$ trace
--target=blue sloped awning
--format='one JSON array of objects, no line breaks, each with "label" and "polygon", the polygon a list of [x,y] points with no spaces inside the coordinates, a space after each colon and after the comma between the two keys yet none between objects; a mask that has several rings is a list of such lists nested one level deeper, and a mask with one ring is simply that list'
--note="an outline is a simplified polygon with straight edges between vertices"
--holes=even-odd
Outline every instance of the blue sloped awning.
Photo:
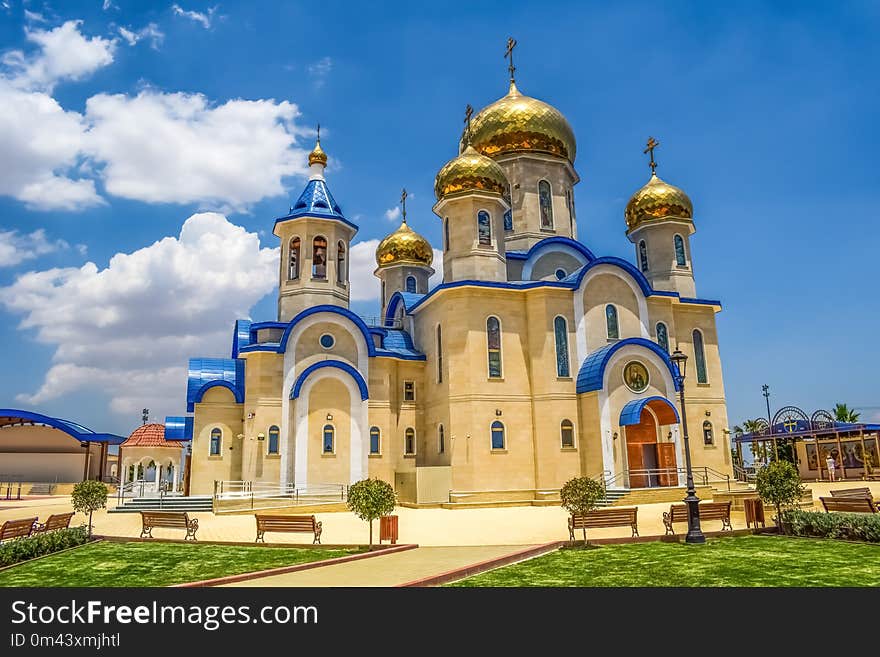
[{"label": "blue sloped awning", "polygon": [[627,426],[640,424],[643,411],[646,407],[650,408],[656,415],[660,425],[676,424],[680,421],[679,414],[674,404],[664,397],[658,396],[653,396],[645,398],[633,400],[624,405],[621,411],[619,422],[620,426]]},{"label": "blue sloped awning", "polygon": [[106,443],[112,445],[118,445],[125,441],[126,437],[108,433],[100,433],[68,420],[48,416],[35,412],[9,408],[0,410],[0,427],[24,424],[39,424],[51,427],[59,430],[82,442]]}]

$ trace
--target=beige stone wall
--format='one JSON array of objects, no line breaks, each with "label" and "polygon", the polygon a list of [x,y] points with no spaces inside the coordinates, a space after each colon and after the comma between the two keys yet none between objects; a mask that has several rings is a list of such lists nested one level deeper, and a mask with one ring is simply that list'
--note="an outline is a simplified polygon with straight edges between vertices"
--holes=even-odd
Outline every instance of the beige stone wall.
[{"label": "beige stone wall", "polygon": [[609,344],[606,321],[606,306],[611,303],[617,308],[619,339],[641,337],[641,324],[638,301],[635,293],[629,284],[616,275],[608,273],[601,273],[589,279],[583,291],[584,315],[586,319],[586,332],[587,354]]},{"label": "beige stone wall", "polygon": [[[344,484],[349,483],[351,446],[350,441],[351,433],[350,394],[348,388],[336,378],[325,378],[316,382],[312,388],[308,398],[309,409],[308,420],[308,455],[309,481],[324,483],[335,483]],[[323,430],[325,425],[332,425],[335,430],[335,447],[332,454],[323,453]],[[332,420],[327,420],[327,413],[332,414]]]},{"label": "beige stone wall", "polygon": [[[636,266],[641,270],[638,248],[639,242],[644,240],[646,244],[649,269],[644,273],[654,289],[679,292],[684,297],[695,297],[696,293],[689,237],[693,230],[693,225],[689,222],[670,221],[656,224],[645,225],[627,235],[634,245]],[[674,236],[677,234],[681,235],[684,241],[686,266],[677,265],[674,247]]]},{"label": "beige stone wall", "polygon": [[[215,480],[240,480],[242,463],[242,441],[235,436],[243,433],[243,404],[236,404],[232,392],[225,388],[215,387],[205,393],[202,403],[195,404],[192,451],[192,471],[190,489],[191,495],[207,495],[213,493]],[[216,427],[222,430],[221,454],[217,457],[209,454],[211,430]]]},{"label": "beige stone wall", "polygon": [[[463,195],[449,197],[439,202],[433,210],[443,220],[448,220],[449,244],[445,246],[443,268],[444,282],[464,280],[507,281],[504,239],[503,218],[507,206],[498,194],[471,193]],[[488,211],[491,221],[491,245],[479,245],[477,215],[482,210]]]}]

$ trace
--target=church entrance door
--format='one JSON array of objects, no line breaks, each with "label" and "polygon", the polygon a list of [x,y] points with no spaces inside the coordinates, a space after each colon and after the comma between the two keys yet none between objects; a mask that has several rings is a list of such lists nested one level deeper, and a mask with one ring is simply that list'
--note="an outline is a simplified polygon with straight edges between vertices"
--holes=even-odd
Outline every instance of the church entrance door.
[{"label": "church entrance door", "polygon": [[675,449],[674,443],[658,443],[658,425],[652,413],[646,409],[641,413],[640,424],[625,426],[629,479],[629,487],[634,488],[643,488],[667,486],[673,486],[677,484]]}]

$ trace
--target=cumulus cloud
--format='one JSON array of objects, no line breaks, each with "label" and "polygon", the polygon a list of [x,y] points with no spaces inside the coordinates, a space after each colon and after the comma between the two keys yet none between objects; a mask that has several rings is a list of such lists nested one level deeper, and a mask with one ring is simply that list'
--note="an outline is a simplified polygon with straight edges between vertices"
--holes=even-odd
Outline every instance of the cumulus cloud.
[{"label": "cumulus cloud", "polygon": [[39,229],[27,234],[23,234],[13,228],[12,230],[0,230],[0,267],[14,266],[28,260],[50,253],[61,250],[69,249],[70,245],[64,240],[48,240],[44,229]]},{"label": "cumulus cloud", "polygon": [[77,390],[93,389],[110,395],[112,411],[132,414],[145,406],[155,410],[158,416],[183,410],[187,359],[193,355],[222,356],[229,350],[232,322],[238,317],[247,317],[252,306],[276,286],[278,248],[261,248],[258,236],[214,213],[198,213],[185,220],[178,237],[167,237],[132,253],[117,253],[103,270],[90,261],[78,268],[56,268],[22,274],[12,285],[0,289],[0,302],[8,311],[23,315],[19,329],[33,332],[38,341],[55,347],[53,362],[38,390],[17,396],[18,401],[37,405]]},{"label": "cumulus cloud", "polygon": [[177,4],[173,4],[172,7],[174,14],[191,20],[200,24],[206,29],[211,29],[213,19],[217,7],[212,7],[207,10],[207,12],[200,12],[184,9]]},{"label": "cumulus cloud", "polygon": [[399,206],[395,206],[386,210],[384,214],[385,218],[389,221],[395,221],[401,217],[401,209]]},{"label": "cumulus cloud", "polygon": [[313,82],[316,87],[322,87],[326,82],[328,76],[332,69],[333,65],[332,59],[327,55],[319,60],[309,65],[307,71]]},{"label": "cumulus cloud", "polygon": [[146,39],[150,42],[150,47],[157,51],[164,40],[164,34],[156,23],[152,22],[139,30],[132,30],[122,26],[118,26],[118,31],[121,37],[127,42],[129,46],[134,46],[140,41]]}]

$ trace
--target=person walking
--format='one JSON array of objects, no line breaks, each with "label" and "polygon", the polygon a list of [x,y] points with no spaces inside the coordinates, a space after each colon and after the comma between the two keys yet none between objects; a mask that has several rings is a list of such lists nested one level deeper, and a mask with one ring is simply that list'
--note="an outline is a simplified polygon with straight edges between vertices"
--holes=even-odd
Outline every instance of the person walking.
[{"label": "person walking", "polygon": [[828,469],[829,475],[829,481],[834,482],[835,480],[835,473],[836,463],[832,455],[830,453],[826,459],[826,465]]}]

